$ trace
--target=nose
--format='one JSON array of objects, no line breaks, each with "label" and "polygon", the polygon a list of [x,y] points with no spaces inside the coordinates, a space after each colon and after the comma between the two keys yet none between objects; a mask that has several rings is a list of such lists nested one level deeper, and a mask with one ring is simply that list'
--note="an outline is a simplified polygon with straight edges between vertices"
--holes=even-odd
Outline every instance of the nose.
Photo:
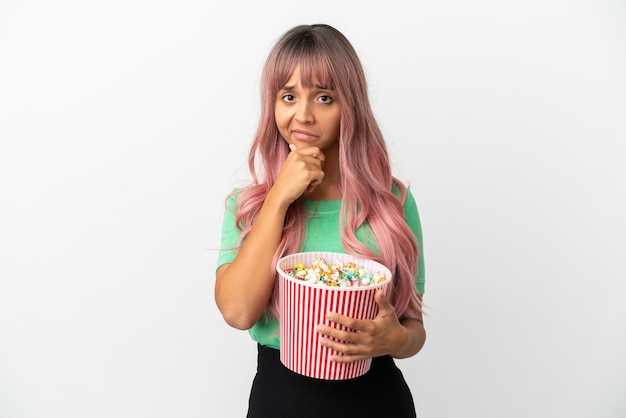
[{"label": "nose", "polygon": [[312,123],[314,120],[314,116],[309,102],[305,100],[298,102],[296,109],[295,116],[295,120],[300,123]]}]

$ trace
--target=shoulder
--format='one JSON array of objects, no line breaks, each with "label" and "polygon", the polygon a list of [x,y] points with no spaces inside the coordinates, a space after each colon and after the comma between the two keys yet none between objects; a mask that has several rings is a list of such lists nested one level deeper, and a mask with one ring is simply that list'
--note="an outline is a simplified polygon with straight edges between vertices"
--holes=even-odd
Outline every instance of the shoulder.
[{"label": "shoulder", "polygon": [[414,197],[409,187],[399,180],[394,178],[392,186],[392,192],[403,204],[406,209],[408,205],[409,206],[414,206],[416,205]]},{"label": "shoulder", "polygon": [[237,201],[244,191],[248,189],[250,187],[235,187],[231,189],[231,190],[226,196],[225,202],[227,210],[234,211]]}]

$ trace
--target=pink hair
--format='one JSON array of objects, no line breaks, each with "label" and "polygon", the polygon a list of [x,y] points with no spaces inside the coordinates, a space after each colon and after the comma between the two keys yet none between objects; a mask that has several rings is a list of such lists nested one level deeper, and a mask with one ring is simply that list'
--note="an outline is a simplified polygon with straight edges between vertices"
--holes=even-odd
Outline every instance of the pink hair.
[{"label": "pink hair", "polygon": [[[421,300],[416,291],[415,282],[419,252],[416,238],[404,219],[403,204],[406,198],[406,187],[392,175],[390,163],[384,139],[370,107],[365,76],[361,63],[353,47],[341,33],[328,25],[299,25],[285,33],[274,46],[266,61],[262,76],[260,121],[247,159],[252,179],[251,186],[237,191],[236,217],[237,225],[242,230],[240,246],[250,232],[255,219],[289,152],[288,145],[280,135],[274,121],[274,106],[277,92],[289,78],[295,67],[299,64],[302,85],[307,88],[315,83],[330,86],[334,89],[341,108],[341,121],[339,143],[339,188],[342,194],[341,220],[343,246],[349,254],[375,260],[387,266],[394,275],[394,288],[388,297],[400,318],[415,318],[422,311]],[[284,255],[300,251],[304,236],[305,207],[301,198],[288,207],[281,241],[274,255],[272,266]],[[378,245],[379,253],[375,253],[356,238],[357,227],[368,225]],[[268,308],[277,317],[278,286],[275,286]],[[400,191],[399,199],[392,191],[393,185]],[[263,168],[257,173],[257,162]]]}]

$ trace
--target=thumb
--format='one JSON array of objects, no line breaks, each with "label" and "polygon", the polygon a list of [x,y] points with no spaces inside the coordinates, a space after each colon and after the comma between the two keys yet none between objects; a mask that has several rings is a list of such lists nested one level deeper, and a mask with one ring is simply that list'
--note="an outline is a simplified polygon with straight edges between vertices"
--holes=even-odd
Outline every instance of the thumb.
[{"label": "thumb", "polygon": [[290,150],[293,151],[297,150],[297,148],[294,144],[290,143],[289,146]]},{"label": "thumb", "polygon": [[383,290],[377,290],[375,296],[375,301],[379,307],[380,311],[387,310],[392,310],[394,309],[382,291]]}]

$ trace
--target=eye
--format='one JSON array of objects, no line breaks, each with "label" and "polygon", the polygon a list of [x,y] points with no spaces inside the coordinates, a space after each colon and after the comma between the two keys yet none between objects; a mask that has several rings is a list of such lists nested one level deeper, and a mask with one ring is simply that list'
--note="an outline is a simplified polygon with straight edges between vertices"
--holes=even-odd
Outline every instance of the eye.
[{"label": "eye", "polygon": [[333,102],[333,98],[331,96],[327,95],[322,95],[318,97],[318,101],[325,104],[329,104]]},{"label": "eye", "polygon": [[294,95],[290,94],[286,94],[281,97],[282,101],[287,102],[293,102],[295,98]]}]

